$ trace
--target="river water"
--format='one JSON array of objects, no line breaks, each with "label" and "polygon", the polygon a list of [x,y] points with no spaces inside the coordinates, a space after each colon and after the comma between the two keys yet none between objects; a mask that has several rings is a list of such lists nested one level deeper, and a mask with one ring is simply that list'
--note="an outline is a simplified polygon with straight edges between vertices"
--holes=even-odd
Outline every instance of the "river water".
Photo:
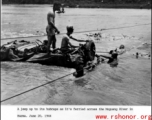
[{"label": "river water", "polygon": [[[97,51],[107,51],[114,49],[122,44],[125,45],[127,52],[119,57],[119,63],[117,67],[113,68],[105,63],[100,64],[92,71],[86,73],[86,75],[80,78],[75,78],[71,75],[62,79],[29,92],[1,103],[8,105],[80,105],[151,105],[151,57],[148,56],[151,55],[151,10],[137,9],[100,9],[66,8],[64,14],[56,14],[55,23],[61,33],[66,33],[66,25],[73,25],[76,32],[83,31],[96,30],[112,28],[116,28],[137,25],[134,27],[98,31],[101,35],[99,41],[95,40]],[[38,64],[26,63],[22,62],[18,63],[12,62],[1,62],[1,100],[5,99],[25,91],[73,72],[75,70],[56,66],[47,66]],[[48,11],[52,11],[52,7],[49,5],[3,5],[1,14],[2,18],[2,23],[1,38],[21,37],[37,35],[44,35],[47,23],[46,18]],[[94,40],[94,37],[89,37],[85,34],[94,34],[90,32],[75,34],[73,36],[80,39],[90,39]],[[60,47],[61,41],[63,34],[57,35],[57,47]],[[41,37],[37,38],[23,38],[31,41],[37,39],[43,40],[47,37]],[[7,43],[13,39],[9,39],[7,40],[1,40],[1,44]],[[133,55],[137,52],[142,54],[138,59]],[[72,43],[78,45],[79,43],[74,42]]]}]

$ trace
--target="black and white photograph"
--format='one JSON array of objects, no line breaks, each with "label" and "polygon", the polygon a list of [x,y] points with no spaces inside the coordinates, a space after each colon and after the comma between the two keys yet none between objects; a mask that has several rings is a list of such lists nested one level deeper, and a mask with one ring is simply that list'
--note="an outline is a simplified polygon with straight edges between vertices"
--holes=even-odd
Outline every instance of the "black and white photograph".
[{"label": "black and white photograph", "polygon": [[40,106],[38,105],[47,106],[61,105],[76,106],[80,105],[83,106],[114,106],[151,106],[151,30],[151,0],[1,0],[1,39],[0,50],[1,72],[1,106],[20,106],[24,105],[29,106]]}]

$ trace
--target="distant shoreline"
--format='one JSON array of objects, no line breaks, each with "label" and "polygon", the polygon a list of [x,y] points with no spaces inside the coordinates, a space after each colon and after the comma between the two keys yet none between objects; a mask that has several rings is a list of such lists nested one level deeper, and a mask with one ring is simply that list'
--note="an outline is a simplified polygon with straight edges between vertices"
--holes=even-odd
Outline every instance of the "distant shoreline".
[{"label": "distant shoreline", "polygon": [[[151,9],[151,4],[117,4],[119,3],[113,4],[106,3],[100,4],[95,4],[97,3],[91,4],[86,4],[88,3],[84,4],[73,4],[65,5],[65,8],[69,7],[67,8],[109,8],[124,9]],[[5,3],[1,4],[4,5],[48,5],[52,6],[54,4],[30,4],[32,3],[26,4],[19,4]]]},{"label": "distant shoreline", "polygon": [[82,4],[84,5],[80,5],[79,8],[113,8],[124,9],[122,8],[131,9],[151,9],[151,6],[142,5],[138,4],[102,4],[98,5],[94,4]]}]

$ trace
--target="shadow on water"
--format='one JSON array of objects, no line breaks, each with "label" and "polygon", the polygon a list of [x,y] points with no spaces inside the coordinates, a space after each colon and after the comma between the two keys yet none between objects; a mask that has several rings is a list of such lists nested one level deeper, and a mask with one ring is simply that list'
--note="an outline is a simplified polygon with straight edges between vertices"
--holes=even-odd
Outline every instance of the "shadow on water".
[{"label": "shadow on water", "polygon": [[74,83],[78,86],[85,87],[83,86],[87,85],[88,81],[84,78],[81,78],[74,81]]}]

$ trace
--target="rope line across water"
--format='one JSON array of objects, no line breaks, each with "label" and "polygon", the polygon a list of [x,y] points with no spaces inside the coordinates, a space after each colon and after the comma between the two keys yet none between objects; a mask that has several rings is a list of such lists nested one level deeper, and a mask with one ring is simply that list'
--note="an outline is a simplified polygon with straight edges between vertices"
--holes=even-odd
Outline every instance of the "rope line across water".
[{"label": "rope line across water", "polygon": [[[99,29],[95,30],[82,31],[74,32],[75,33],[83,33],[90,32],[101,31],[110,30],[117,29],[128,28],[133,27],[146,25],[150,25],[152,23],[149,23],[145,24],[141,24],[129,26],[117,27],[104,29],[97,30]],[[42,35],[34,36],[20,37],[8,38],[1,38],[1,40],[7,40],[14,39],[27,38],[39,37],[43,37],[48,35],[46,34]],[[59,33],[61,34],[56,34],[58,35],[67,34],[65,33]]]},{"label": "rope line across water", "polygon": [[58,80],[66,77],[74,73],[73,71],[72,73],[70,73],[68,74],[53,80],[38,86],[25,91],[21,93],[15,95],[11,97],[7,98],[3,100],[1,100],[1,103],[16,97],[31,91],[46,85],[54,82]]},{"label": "rope line across water", "polygon": [[[44,86],[48,84],[52,83],[56,81],[66,77],[75,73],[76,72],[72,72],[72,73],[67,74],[63,76],[53,80],[45,83],[36,87],[32,88],[21,93],[15,95],[11,97],[7,98],[3,100],[1,100],[1,103],[16,97],[31,91]],[[84,69],[87,69],[87,67],[84,67],[84,68],[77,71],[78,72]],[[89,68],[89,67],[88,66],[88,68]]]}]

